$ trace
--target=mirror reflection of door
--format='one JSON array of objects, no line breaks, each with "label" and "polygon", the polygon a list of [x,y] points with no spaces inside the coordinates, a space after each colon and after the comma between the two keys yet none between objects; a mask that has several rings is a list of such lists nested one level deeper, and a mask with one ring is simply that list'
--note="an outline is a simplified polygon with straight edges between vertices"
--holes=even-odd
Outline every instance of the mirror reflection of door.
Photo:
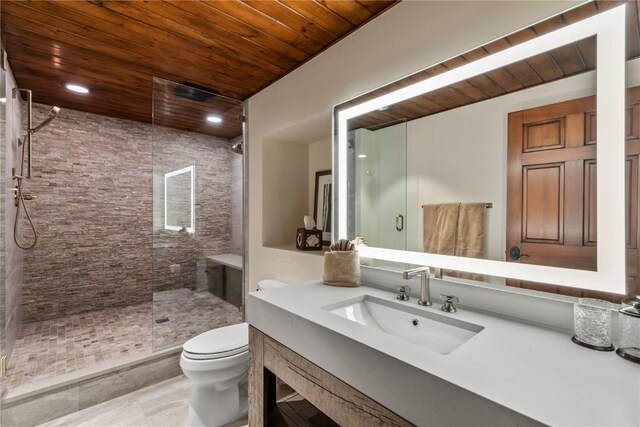
[{"label": "mirror reflection of door", "polygon": [[[592,270],[597,269],[596,226],[596,97],[588,97],[510,113],[508,125],[507,221],[506,260],[512,262]],[[640,152],[640,86],[627,91],[626,125],[626,184],[627,294],[640,294],[638,282],[638,160]],[[585,291],[523,281],[508,280],[507,285],[568,295],[595,297],[618,301],[622,298],[613,294]]]}]

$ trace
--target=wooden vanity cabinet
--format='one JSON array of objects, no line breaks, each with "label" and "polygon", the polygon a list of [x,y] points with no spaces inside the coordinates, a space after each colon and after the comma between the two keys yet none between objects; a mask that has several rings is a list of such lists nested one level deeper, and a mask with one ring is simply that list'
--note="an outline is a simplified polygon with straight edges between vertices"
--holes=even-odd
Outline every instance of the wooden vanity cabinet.
[{"label": "wooden vanity cabinet", "polygon": [[269,412],[276,407],[275,388],[277,376],[309,402],[339,425],[344,426],[413,426],[409,422],[371,399],[316,365],[263,333],[250,325],[249,338],[250,366],[249,377],[249,427],[268,426]]}]

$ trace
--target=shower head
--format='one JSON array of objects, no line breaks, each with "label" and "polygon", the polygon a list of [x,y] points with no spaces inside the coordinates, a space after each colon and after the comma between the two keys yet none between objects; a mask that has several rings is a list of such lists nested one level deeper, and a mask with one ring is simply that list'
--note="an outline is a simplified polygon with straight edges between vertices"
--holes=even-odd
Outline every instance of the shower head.
[{"label": "shower head", "polygon": [[31,133],[35,133],[42,129],[44,127],[51,121],[56,118],[60,110],[60,108],[56,106],[54,106],[49,112],[46,119],[36,126],[31,129],[30,130]]},{"label": "shower head", "polygon": [[175,86],[172,93],[176,96],[198,102],[203,102],[208,101],[213,98],[219,95],[218,91],[214,89],[187,82],[183,82]]},{"label": "shower head", "polygon": [[234,152],[239,154],[243,154],[243,142],[242,140],[238,142],[237,142],[230,147],[230,150]]}]

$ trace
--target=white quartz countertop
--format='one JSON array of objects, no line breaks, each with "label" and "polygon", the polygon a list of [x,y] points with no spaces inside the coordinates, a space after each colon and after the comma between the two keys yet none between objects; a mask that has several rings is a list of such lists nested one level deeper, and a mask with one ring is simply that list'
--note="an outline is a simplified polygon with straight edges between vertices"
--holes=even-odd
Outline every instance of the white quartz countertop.
[{"label": "white quartz countertop", "polygon": [[221,255],[216,255],[206,256],[207,260],[211,261],[211,262],[220,264],[237,269],[242,270],[243,268],[243,260],[242,256],[233,254],[219,254]]},{"label": "white quartz countertop", "polygon": [[[615,353],[589,350],[572,343],[570,334],[462,308],[456,313],[443,313],[436,302],[433,307],[419,307],[414,298],[406,302],[398,302],[392,292],[366,286],[355,288],[336,288],[313,282],[270,290],[250,293],[247,299],[247,322],[417,425],[429,424],[430,415],[439,425],[448,414],[437,414],[435,402],[442,400],[437,406],[449,414],[452,426],[461,423],[474,426],[473,420],[465,421],[476,411],[477,425],[487,424],[493,419],[498,426],[500,418],[490,413],[502,407],[543,424],[565,426],[640,426],[640,366],[618,357]],[[322,307],[364,295],[370,295],[462,320],[484,327],[482,331],[449,354],[443,355],[396,337],[366,327],[331,313]],[[459,394],[461,402],[475,402],[466,395],[480,396],[496,405],[488,409],[480,404],[477,408],[458,406],[451,399]],[[505,418],[502,425],[511,424],[514,418]],[[458,408],[460,413],[452,413],[451,409]],[[324,346],[333,346],[332,352]]]}]

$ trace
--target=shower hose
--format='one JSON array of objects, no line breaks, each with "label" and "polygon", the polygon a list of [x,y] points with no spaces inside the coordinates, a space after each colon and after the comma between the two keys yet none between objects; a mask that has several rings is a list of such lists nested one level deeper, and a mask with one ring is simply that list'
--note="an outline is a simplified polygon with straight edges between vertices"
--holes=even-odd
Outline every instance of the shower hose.
[{"label": "shower hose", "polygon": [[[38,240],[38,236],[37,231],[28,211],[27,207],[25,203],[24,195],[22,190],[22,186],[24,178],[24,159],[26,142],[31,143],[30,135],[25,135],[25,141],[22,145],[20,171],[20,175],[13,175],[17,182],[15,197],[17,201],[17,204],[14,221],[14,236],[13,236],[15,244],[22,249],[28,250],[34,248]],[[18,234],[20,211],[20,206],[22,206],[26,217],[33,232],[33,241],[29,244],[21,244],[18,238]]]}]

